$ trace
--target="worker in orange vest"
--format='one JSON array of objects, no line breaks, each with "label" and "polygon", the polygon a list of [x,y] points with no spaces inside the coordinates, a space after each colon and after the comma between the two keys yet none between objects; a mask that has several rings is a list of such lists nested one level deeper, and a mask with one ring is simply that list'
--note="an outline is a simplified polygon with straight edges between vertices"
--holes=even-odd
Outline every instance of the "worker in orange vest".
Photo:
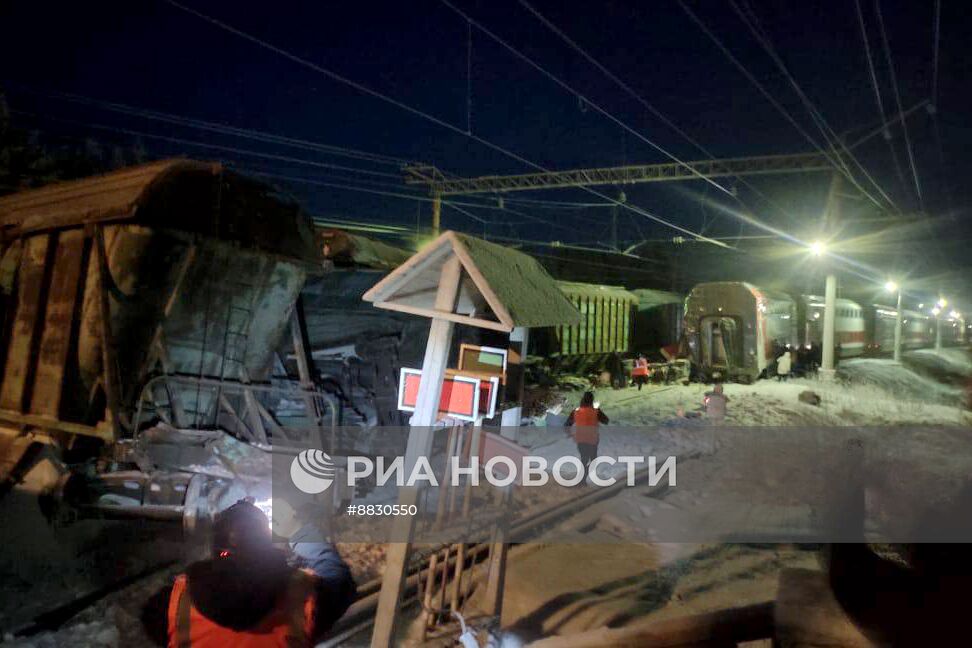
[{"label": "worker in orange vest", "polygon": [[[165,588],[151,600],[142,616],[146,629],[156,642],[169,648],[271,648],[315,645],[353,602],[356,590],[349,568],[331,544],[325,541],[317,528],[310,524],[299,525],[291,508],[283,502],[273,502],[281,507],[280,518],[290,518],[291,524],[283,532],[289,539],[290,556],[281,548],[275,547],[268,517],[249,500],[241,500],[215,517],[212,558],[191,564],[184,574],[179,575],[171,588]],[[163,625],[153,612],[167,598]],[[274,532],[280,533],[278,513],[274,512]]]},{"label": "worker in orange vest", "polygon": [[639,392],[643,385],[647,383],[651,374],[650,371],[647,359],[644,355],[640,355],[636,361],[631,372],[632,381],[637,385]]},{"label": "worker in orange vest", "polygon": [[599,440],[599,432],[598,428],[600,423],[609,424],[609,418],[595,405],[593,392],[587,391],[582,396],[579,407],[572,412],[565,423],[565,427],[573,429],[573,435],[583,467],[584,476],[580,483],[585,485],[587,478],[589,465],[597,456]]}]

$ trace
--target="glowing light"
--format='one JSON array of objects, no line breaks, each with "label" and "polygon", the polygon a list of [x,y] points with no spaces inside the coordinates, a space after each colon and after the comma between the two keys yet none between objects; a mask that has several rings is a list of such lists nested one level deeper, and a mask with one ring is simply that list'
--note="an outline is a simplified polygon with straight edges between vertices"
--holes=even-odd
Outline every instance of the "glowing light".
[{"label": "glowing light", "polygon": [[888,280],[884,285],[885,291],[892,293],[896,292],[898,289],[898,284],[892,280]]},{"label": "glowing light", "polygon": [[918,307],[919,310],[924,308],[924,304],[919,302]]},{"label": "glowing light", "polygon": [[272,531],[273,524],[272,521],[273,503],[272,499],[269,498],[264,500],[258,500],[254,501],[254,505],[259,509],[268,517],[269,527]]},{"label": "glowing light", "polygon": [[937,301],[937,305],[940,309],[944,309],[948,304],[947,300],[943,297]]},{"label": "glowing light", "polygon": [[952,310],[949,315],[951,318],[956,319],[960,318],[960,313],[954,310]]},{"label": "glowing light", "polygon": [[818,311],[819,312],[814,312],[813,317],[815,319],[819,319],[820,317],[820,312]]},{"label": "glowing light", "polygon": [[941,313],[941,309],[940,308],[936,306],[931,309],[931,313],[936,316],[937,316]]},{"label": "glowing light", "polygon": [[810,250],[813,256],[818,257],[823,256],[826,252],[826,245],[821,241],[814,241],[810,246]]}]

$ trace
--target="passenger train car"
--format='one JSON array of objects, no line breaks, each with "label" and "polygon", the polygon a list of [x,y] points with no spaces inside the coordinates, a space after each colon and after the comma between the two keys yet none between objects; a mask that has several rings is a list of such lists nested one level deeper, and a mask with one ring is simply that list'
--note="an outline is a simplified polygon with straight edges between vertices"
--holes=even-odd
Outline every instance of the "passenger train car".
[{"label": "passenger train car", "polygon": [[[788,347],[821,348],[823,334],[824,298],[816,295],[802,295],[795,299],[784,293],[769,291],[744,282],[715,282],[699,284],[691,290],[685,301],[683,350],[691,359],[694,367],[706,379],[718,376],[724,379],[751,382],[772,366],[778,349]],[[891,353],[894,342],[894,330],[897,313],[896,308],[878,304],[861,305],[849,299],[836,299],[835,342],[838,359]],[[934,346],[937,322],[926,315],[905,309],[902,320],[902,348],[913,349]],[[941,324],[943,346],[964,342],[962,322],[943,317]]]},{"label": "passenger train car", "polygon": [[687,352],[694,368],[707,379],[719,377],[725,380],[753,381],[770,365],[777,344],[798,344],[798,335],[796,303],[786,294],[766,291],[744,282],[714,282],[699,284],[691,290],[685,301],[683,325],[683,352]]}]

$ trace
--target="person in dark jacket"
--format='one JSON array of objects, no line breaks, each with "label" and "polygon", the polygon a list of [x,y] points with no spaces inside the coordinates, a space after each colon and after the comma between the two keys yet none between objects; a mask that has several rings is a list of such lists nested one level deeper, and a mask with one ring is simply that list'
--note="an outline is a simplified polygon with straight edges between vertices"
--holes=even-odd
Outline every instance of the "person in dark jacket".
[{"label": "person in dark jacket", "polygon": [[177,648],[214,648],[229,647],[264,648],[314,645],[346,611],[356,596],[356,588],[348,566],[315,525],[298,523],[292,509],[284,501],[278,504],[282,510],[274,515],[274,531],[287,539],[288,552],[275,545],[267,516],[249,500],[241,500],[216,516],[211,558],[194,563],[169,586],[156,593],[144,608],[142,618],[146,630],[155,644]]},{"label": "person in dark jacket", "polygon": [[581,485],[586,483],[589,465],[597,456],[599,440],[598,424],[609,424],[609,418],[595,405],[593,392],[587,391],[582,396],[579,407],[572,412],[564,424],[566,428],[573,428],[573,436],[583,468],[583,478],[580,482]]}]

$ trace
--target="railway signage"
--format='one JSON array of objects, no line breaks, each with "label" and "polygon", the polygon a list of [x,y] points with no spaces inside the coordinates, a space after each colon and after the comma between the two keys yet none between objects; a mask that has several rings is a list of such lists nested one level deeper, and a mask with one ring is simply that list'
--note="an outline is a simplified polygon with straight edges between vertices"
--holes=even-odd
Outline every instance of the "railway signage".
[{"label": "railway signage", "polygon": [[[443,381],[438,412],[439,416],[447,416],[455,419],[474,422],[480,418],[490,418],[494,416],[499,389],[499,378],[495,376],[462,375],[453,370],[448,372]],[[422,373],[420,369],[402,368],[399,384],[398,409],[403,411],[414,412],[418,397]]]}]

